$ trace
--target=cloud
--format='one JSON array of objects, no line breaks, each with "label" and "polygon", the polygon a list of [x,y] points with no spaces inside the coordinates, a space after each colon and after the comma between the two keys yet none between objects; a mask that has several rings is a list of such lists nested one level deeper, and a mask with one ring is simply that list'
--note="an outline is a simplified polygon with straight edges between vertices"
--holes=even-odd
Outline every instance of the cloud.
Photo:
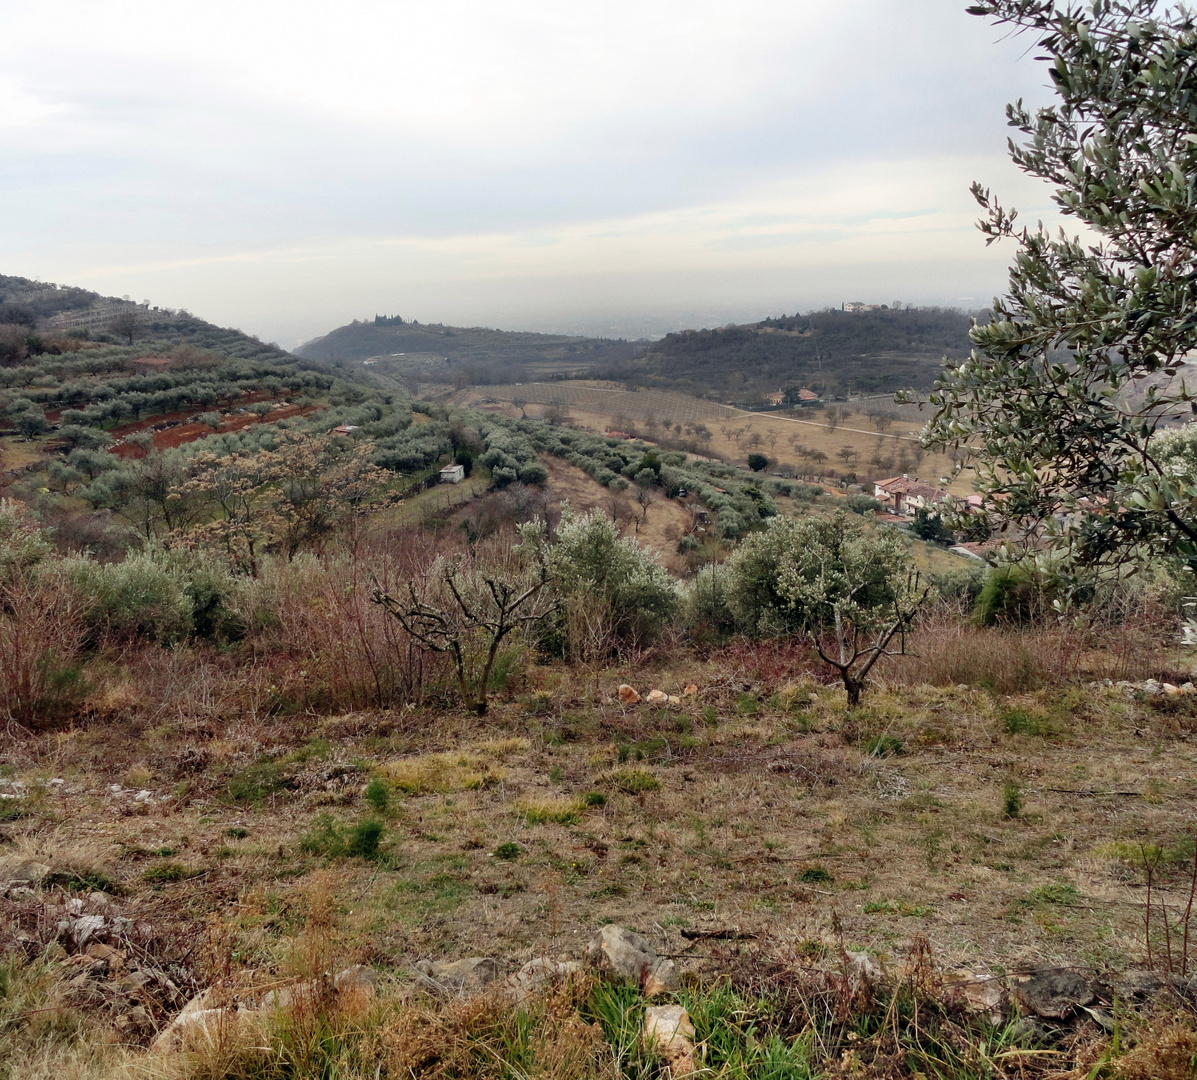
[{"label": "cloud", "polygon": [[0,149],[0,257],[6,270],[132,292],[294,340],[389,297],[420,318],[415,306],[499,321],[557,320],[563,310],[675,303],[687,290],[741,296],[779,274],[819,295],[820,270],[858,271],[859,291],[869,292],[878,265],[919,265],[927,295],[956,296],[958,272],[941,260],[962,259],[997,280],[1000,260],[977,252],[964,162],[984,163],[979,179],[1002,175],[1003,101],[1038,94],[1035,66],[952,0],[746,0],[733,6],[708,0],[541,0],[406,2],[379,0],[207,3],[66,0],[55,6],[12,0],[0,10],[0,36],[22,42],[0,88],[0,126],[10,117]]}]

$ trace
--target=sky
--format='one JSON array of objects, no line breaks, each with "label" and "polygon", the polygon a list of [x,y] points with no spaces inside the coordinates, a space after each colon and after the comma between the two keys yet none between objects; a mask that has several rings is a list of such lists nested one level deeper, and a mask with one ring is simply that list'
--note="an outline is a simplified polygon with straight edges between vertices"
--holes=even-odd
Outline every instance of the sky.
[{"label": "sky", "polygon": [[1012,38],[964,11],[965,0],[386,0],[187,0],[0,0],[0,39],[8,43],[0,70],[0,272],[77,285],[189,311],[290,347],[356,318],[391,313],[428,322],[639,336],[857,301],[981,307],[1003,288],[1010,249],[983,243],[968,186],[976,178],[1031,220],[1053,218],[1047,190],[1019,174],[1006,158],[1006,101],[1046,102],[1046,76],[1026,38]]}]

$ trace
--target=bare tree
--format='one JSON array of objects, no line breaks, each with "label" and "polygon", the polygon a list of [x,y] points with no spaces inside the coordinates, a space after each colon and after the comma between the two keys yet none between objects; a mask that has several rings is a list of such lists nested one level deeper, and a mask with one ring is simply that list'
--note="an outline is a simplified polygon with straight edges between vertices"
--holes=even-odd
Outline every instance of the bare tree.
[{"label": "bare tree", "polygon": [[125,339],[127,345],[132,345],[136,337],[140,336],[141,322],[139,314],[136,310],[128,310],[118,314],[108,323],[108,329],[118,337]]},{"label": "bare tree", "polygon": [[647,522],[647,513],[649,506],[658,498],[658,492],[656,488],[646,485],[636,484],[636,500],[642,511],[641,517],[636,524],[636,531],[638,535],[640,525]]},{"label": "bare tree", "polygon": [[501,644],[513,631],[546,618],[554,604],[548,597],[546,570],[542,564],[538,573],[530,582],[526,576],[511,580],[478,572],[468,576],[474,580],[464,581],[460,566],[445,565],[439,580],[448,594],[443,603],[432,603],[418,593],[414,582],[407,582],[407,596],[400,600],[388,594],[376,582],[372,600],[385,608],[418,644],[433,652],[448,653],[453,659],[464,706],[481,717],[487,711],[487,688]]}]

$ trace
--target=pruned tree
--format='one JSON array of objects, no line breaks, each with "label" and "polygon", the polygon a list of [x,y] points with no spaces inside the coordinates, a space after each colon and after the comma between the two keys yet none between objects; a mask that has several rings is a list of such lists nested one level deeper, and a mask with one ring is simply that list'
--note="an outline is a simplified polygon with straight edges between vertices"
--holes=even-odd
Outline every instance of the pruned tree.
[{"label": "pruned tree", "polygon": [[395,597],[376,582],[372,600],[391,614],[414,640],[430,652],[445,653],[452,657],[463,706],[480,716],[486,715],[488,688],[501,645],[512,634],[551,615],[554,605],[547,588],[547,573],[542,560],[533,573],[492,574],[465,563],[457,564],[439,561],[429,578],[431,587],[421,591],[413,580],[408,582],[401,596]]}]

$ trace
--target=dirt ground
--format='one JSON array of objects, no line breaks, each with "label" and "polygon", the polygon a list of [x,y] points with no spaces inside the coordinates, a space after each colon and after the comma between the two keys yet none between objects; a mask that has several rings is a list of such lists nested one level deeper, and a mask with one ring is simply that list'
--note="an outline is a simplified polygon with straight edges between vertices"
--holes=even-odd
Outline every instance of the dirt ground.
[{"label": "dirt ground", "polygon": [[[31,857],[76,879],[102,881],[126,917],[214,918],[234,928],[246,965],[270,965],[285,946],[288,905],[315,873],[331,868],[350,955],[405,967],[422,957],[574,955],[596,927],[614,921],[652,935],[661,948],[696,970],[721,953],[825,940],[837,925],[850,946],[889,959],[925,933],[938,964],[1000,971],[1044,960],[1118,971],[1145,964],[1143,850],[1161,852],[1154,897],[1181,913],[1189,887],[1197,776],[1197,702],[1072,687],[1005,698],[975,686],[873,689],[860,713],[848,717],[840,690],[796,675],[797,655],[754,647],[675,665],[601,671],[526,669],[483,721],[451,709],[271,719],[245,712],[215,721],[178,714],[154,724],[116,721],[5,743],[1,768],[6,817],[0,855]],[[323,840],[370,818],[385,825],[377,857],[341,857]],[[699,688],[677,706],[619,705],[615,691],[621,681],[680,695],[691,681]],[[122,707],[137,712],[136,689]]]}]

